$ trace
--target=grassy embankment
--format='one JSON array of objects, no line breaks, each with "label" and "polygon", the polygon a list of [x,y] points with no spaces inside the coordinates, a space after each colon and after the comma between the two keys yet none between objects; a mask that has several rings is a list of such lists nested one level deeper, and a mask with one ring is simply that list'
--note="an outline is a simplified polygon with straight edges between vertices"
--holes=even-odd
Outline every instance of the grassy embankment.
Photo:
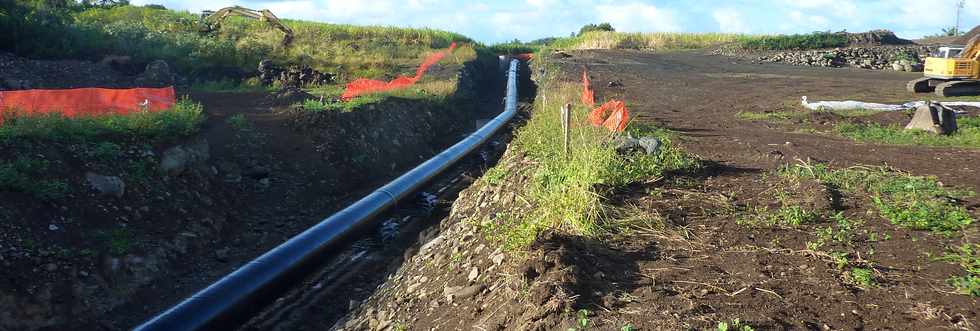
[{"label": "grassy embankment", "polygon": [[[621,134],[611,133],[604,128],[596,128],[587,124],[586,117],[589,110],[578,103],[581,87],[580,82],[565,82],[553,77],[541,77],[533,114],[525,126],[518,130],[511,145],[516,151],[512,155],[522,155],[526,168],[514,169],[505,161],[487,172],[483,179],[488,185],[497,185],[510,177],[530,176],[530,184],[523,187],[518,194],[527,199],[532,211],[501,215],[494,221],[483,221],[480,225],[486,235],[502,242],[511,249],[519,249],[531,243],[544,230],[556,230],[571,234],[595,237],[626,230],[628,221],[617,220],[609,199],[612,193],[634,183],[650,180],[670,171],[696,167],[698,161],[672,145],[670,132],[633,122],[626,130],[634,136],[657,136],[663,143],[655,155],[635,154],[624,156],[616,153],[614,140]],[[558,109],[565,103],[573,104],[570,155],[564,155]],[[558,68],[549,68],[548,72],[555,72]],[[549,65],[538,61],[535,65]]]},{"label": "grassy embankment", "polygon": [[820,32],[808,34],[788,35],[757,35],[726,33],[682,33],[674,32],[632,33],[601,31],[591,31],[575,37],[557,38],[549,39],[542,43],[518,43],[514,42],[494,45],[494,49],[501,53],[519,54],[537,51],[544,47],[560,49],[623,49],[656,50],[697,49],[727,44],[731,44],[746,49],[765,50],[813,49],[843,47],[847,45],[848,41],[846,36],[838,34]]}]

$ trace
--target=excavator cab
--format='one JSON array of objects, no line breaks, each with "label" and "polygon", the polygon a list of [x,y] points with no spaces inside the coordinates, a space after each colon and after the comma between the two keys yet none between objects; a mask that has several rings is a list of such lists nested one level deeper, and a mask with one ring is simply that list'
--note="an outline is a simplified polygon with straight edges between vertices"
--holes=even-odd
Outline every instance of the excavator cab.
[{"label": "excavator cab", "polygon": [[957,96],[980,95],[980,41],[979,37],[974,37],[964,46],[949,46],[941,47],[931,56],[926,59],[924,69],[924,77],[911,81],[907,85],[907,90],[914,93],[933,92],[938,96],[944,97]]}]

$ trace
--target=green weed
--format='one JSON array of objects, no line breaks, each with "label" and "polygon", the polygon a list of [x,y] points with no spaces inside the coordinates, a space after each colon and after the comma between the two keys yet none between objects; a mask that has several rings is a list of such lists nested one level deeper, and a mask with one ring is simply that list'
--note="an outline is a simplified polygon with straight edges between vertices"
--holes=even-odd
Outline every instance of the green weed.
[{"label": "green weed", "polygon": [[254,128],[253,124],[248,120],[244,114],[236,114],[227,118],[226,122],[236,130],[240,132],[248,132],[253,130]]},{"label": "green weed", "polygon": [[857,286],[865,289],[874,287],[876,284],[874,277],[874,271],[870,269],[866,268],[852,268],[847,275],[848,280],[853,284]]},{"label": "green weed", "polygon": [[952,251],[943,256],[940,260],[960,265],[967,274],[963,276],[955,276],[949,279],[948,283],[957,289],[960,293],[976,297],[980,297],[980,244],[965,244],[956,248]]},{"label": "green weed", "polygon": [[718,323],[717,328],[718,331],[754,331],[754,328],[748,324],[743,322],[739,319],[735,319],[729,322],[723,321]]},{"label": "green weed", "polygon": [[747,35],[723,33],[689,33],[667,32],[641,33],[629,33],[605,31],[590,31],[575,37],[556,39],[549,44],[550,47],[561,49],[626,49],[661,50],[684,49],[697,49],[753,38]]},{"label": "green weed", "polygon": [[38,159],[23,157],[19,157],[11,162],[4,162],[0,161],[0,190],[9,191],[21,192],[29,194],[39,199],[47,201],[58,200],[65,197],[69,190],[68,184],[59,180],[53,180],[43,179],[49,166],[49,161],[42,159]]},{"label": "green weed", "polygon": [[825,164],[802,164],[784,167],[780,172],[782,176],[814,178],[828,185],[850,192],[865,192],[871,195],[872,202],[881,216],[893,224],[917,230],[925,230],[948,234],[961,230],[975,221],[965,208],[957,204],[954,200],[972,196],[974,192],[962,192],[942,187],[935,178],[914,176],[882,168],[852,168],[840,170],[830,170]]}]

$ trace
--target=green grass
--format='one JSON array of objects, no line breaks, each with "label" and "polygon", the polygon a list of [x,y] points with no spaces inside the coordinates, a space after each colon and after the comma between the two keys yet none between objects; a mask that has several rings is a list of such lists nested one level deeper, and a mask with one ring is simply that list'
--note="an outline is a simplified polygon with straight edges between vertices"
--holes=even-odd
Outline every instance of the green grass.
[{"label": "green grass", "polygon": [[973,192],[958,191],[943,186],[933,177],[925,177],[915,176],[879,167],[858,167],[839,170],[832,170],[824,164],[801,164],[784,167],[780,172],[782,176],[811,178],[816,179],[827,185],[837,188],[845,192],[862,192],[870,195],[872,204],[877,210],[880,216],[895,225],[915,230],[930,231],[949,235],[962,230],[976,221],[966,209],[954,200],[973,196]]},{"label": "green grass", "polygon": [[[614,190],[636,182],[660,176],[667,171],[694,167],[699,163],[671,143],[671,134],[664,130],[635,123],[630,124],[627,130],[634,136],[655,136],[662,140],[660,152],[654,155],[638,154],[630,156],[618,156],[611,142],[616,136],[603,128],[594,128],[586,123],[587,109],[574,103],[572,114],[573,129],[570,142],[571,154],[565,155],[562,145],[563,137],[557,109],[563,104],[578,99],[581,85],[543,79],[539,94],[547,94],[548,98],[537,98],[533,116],[516,134],[511,146],[522,153],[534,165],[520,171],[530,177],[530,183],[520,189],[534,210],[524,213],[498,215],[496,220],[483,223],[484,232],[504,241],[506,247],[517,248],[530,244],[542,230],[552,229],[578,235],[593,236],[616,230],[617,224],[608,217],[607,197]],[[503,181],[502,177],[515,176],[510,169],[500,170],[490,170],[488,179],[491,183]],[[505,166],[503,161],[498,167]]]},{"label": "green grass", "polygon": [[757,36],[743,39],[738,41],[738,45],[746,49],[763,50],[797,50],[820,49],[842,47],[848,46],[848,37],[843,34],[824,32],[814,32],[816,33],[805,34],[762,36]]},{"label": "green grass", "polygon": [[455,33],[430,29],[411,29],[382,26],[359,26],[288,20],[282,22],[294,31],[294,42],[289,48],[281,45],[282,33],[263,22],[236,17],[228,18],[214,35],[201,35],[197,13],[136,6],[119,6],[111,8],[85,8],[81,6],[51,7],[39,2],[18,2],[0,4],[0,7],[15,15],[0,17],[0,29],[10,32],[0,37],[0,48],[25,56],[47,58],[84,58],[97,61],[107,55],[127,55],[137,64],[159,59],[167,61],[182,74],[204,80],[220,80],[228,72],[255,73],[260,59],[271,59],[277,62],[308,65],[319,71],[337,73],[342,80],[365,76],[375,78],[411,65],[434,50],[448,47],[451,42],[474,43],[470,39]]},{"label": "green grass", "polygon": [[653,50],[696,49],[704,48],[722,44],[743,41],[754,37],[748,35],[723,33],[684,33],[666,32],[644,33],[631,33],[600,31],[592,31],[576,37],[562,38],[556,40],[549,45],[553,48],[564,49],[630,49]]},{"label": "green grass", "polygon": [[899,126],[883,126],[876,124],[864,124],[842,123],[836,126],[837,134],[859,141],[899,145],[917,145],[972,148],[980,148],[980,117],[958,117],[957,122],[959,130],[951,135],[938,135],[919,130],[907,130]]},{"label": "green grass", "polygon": [[735,319],[731,321],[723,321],[718,323],[717,327],[717,331],[752,331],[756,330],[747,323],[743,322],[739,319]]},{"label": "green grass", "polygon": [[8,143],[27,139],[68,142],[87,141],[98,139],[139,139],[154,142],[171,140],[196,133],[204,119],[203,106],[184,98],[177,102],[173,109],[156,112],[142,112],[125,115],[113,115],[78,117],[69,118],[57,113],[49,113],[41,115],[20,116],[15,112],[3,113],[4,121],[0,129],[0,143]]},{"label": "green grass", "polygon": [[847,275],[850,282],[855,285],[864,289],[875,287],[876,283],[873,270],[866,268],[851,268]]},{"label": "green grass", "polygon": [[10,161],[0,161],[0,191],[5,191],[22,192],[44,201],[51,201],[60,199],[65,197],[69,190],[67,183],[57,180],[40,179],[46,175],[49,168],[49,162],[44,159],[40,159],[22,156]]},{"label": "green grass", "polygon": [[967,275],[961,276],[954,276],[947,281],[962,294],[980,297],[980,244],[965,244],[957,247],[949,253],[942,257],[941,260],[960,265],[965,271]]},{"label": "green grass", "polygon": [[736,222],[741,225],[745,225],[759,227],[773,227],[777,226],[793,228],[808,224],[817,223],[821,218],[821,214],[816,211],[808,210],[801,206],[785,203],[782,206],[774,210],[764,207],[754,208],[749,214],[741,216]]}]

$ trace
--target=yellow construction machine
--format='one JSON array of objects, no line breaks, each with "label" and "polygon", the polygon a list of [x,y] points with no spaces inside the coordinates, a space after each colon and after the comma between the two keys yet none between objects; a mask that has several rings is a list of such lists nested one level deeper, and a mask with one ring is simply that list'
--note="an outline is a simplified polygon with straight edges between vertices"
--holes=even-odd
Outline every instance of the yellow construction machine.
[{"label": "yellow construction machine", "polygon": [[202,33],[213,33],[219,30],[221,22],[226,18],[230,16],[240,16],[265,22],[275,28],[281,30],[284,34],[282,45],[288,47],[293,39],[293,31],[285,25],[270,11],[266,9],[256,10],[238,6],[233,6],[220,9],[216,11],[205,11],[202,15],[200,23]]},{"label": "yellow construction machine", "polygon": [[907,89],[914,93],[933,92],[940,97],[957,96],[965,96],[980,95],[980,35],[970,39],[964,47],[941,47],[938,53],[926,59],[924,70],[924,77],[911,81],[907,84]]}]

